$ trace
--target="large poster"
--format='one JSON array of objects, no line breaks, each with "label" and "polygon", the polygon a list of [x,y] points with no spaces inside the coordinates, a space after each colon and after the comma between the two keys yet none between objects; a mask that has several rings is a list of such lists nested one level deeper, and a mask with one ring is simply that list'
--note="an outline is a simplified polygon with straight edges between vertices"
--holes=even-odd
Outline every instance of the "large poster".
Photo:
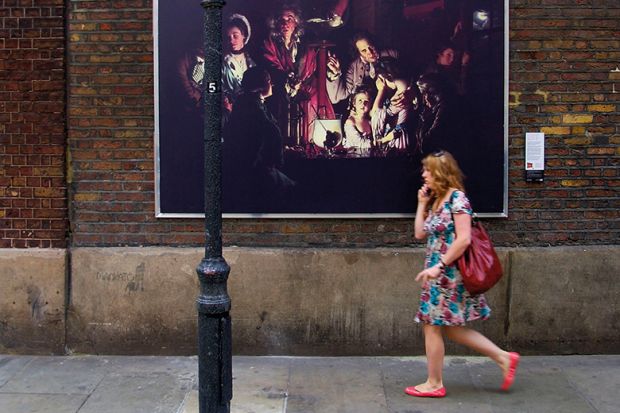
[{"label": "large poster", "polygon": [[[421,183],[421,158],[440,149],[454,154],[466,176],[465,186],[476,212],[490,216],[505,216],[507,200],[506,3],[494,0],[344,0],[256,1],[228,0],[223,10],[222,100],[223,110],[223,211],[226,216],[264,216],[281,217],[304,216],[411,216],[416,208],[416,193]],[[157,213],[161,217],[199,216],[204,210],[203,141],[203,90],[204,72],[203,11],[199,1],[155,1]]]}]

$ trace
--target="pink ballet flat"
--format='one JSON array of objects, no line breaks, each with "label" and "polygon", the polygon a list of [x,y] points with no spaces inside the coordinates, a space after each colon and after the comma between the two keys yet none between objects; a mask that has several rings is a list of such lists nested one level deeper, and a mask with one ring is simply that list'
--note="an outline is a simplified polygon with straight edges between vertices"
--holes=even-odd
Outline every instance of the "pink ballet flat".
[{"label": "pink ballet flat", "polygon": [[446,390],[444,386],[436,390],[425,392],[417,390],[415,386],[411,386],[404,389],[405,393],[412,396],[418,397],[441,398],[446,396]]},{"label": "pink ballet flat", "polygon": [[520,361],[520,357],[519,353],[513,352],[509,353],[510,359],[509,371],[505,378],[501,387],[502,390],[505,391],[509,390],[513,383],[515,378],[517,367]]}]

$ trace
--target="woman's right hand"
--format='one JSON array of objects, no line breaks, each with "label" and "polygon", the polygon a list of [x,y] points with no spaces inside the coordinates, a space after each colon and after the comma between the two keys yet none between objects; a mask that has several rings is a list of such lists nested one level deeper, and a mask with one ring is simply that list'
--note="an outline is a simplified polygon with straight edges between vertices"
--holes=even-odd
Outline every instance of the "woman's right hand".
[{"label": "woman's right hand", "polygon": [[424,184],[418,191],[418,204],[424,204],[424,205],[428,203],[430,199],[430,189],[427,184]]},{"label": "woman's right hand", "polygon": [[[426,183],[418,191],[418,199],[417,210],[415,215],[414,232],[415,239],[422,240],[428,236],[424,230],[424,221],[428,214],[427,206],[430,199],[430,189]],[[428,272],[424,273],[428,275]],[[420,274],[417,275],[420,277]]]}]

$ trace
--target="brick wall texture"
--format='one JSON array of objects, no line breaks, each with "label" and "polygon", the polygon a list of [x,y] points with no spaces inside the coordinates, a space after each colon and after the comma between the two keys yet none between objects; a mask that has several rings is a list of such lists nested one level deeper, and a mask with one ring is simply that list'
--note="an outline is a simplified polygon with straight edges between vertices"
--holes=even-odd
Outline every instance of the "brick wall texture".
[{"label": "brick wall texture", "polygon": [[[510,0],[509,218],[486,220],[496,244],[506,246],[617,244],[619,235],[618,198],[620,58],[620,3],[616,0]],[[155,219],[154,144],[152,2],[143,0],[72,0],[67,2],[67,60],[69,182],[71,243],[76,246],[167,245],[192,246],[203,244],[203,224],[201,219]],[[2,81],[0,110],[3,146],[2,201],[5,215],[21,213],[29,199],[40,201],[40,211],[54,212],[54,197],[63,193],[62,174],[61,138],[62,110],[62,28],[48,25],[63,14],[54,1],[37,1],[35,10],[21,5],[31,1],[3,1],[16,5],[2,14],[4,32],[23,30],[24,37],[14,40],[5,36],[2,53],[16,53],[21,57],[2,64],[6,74],[7,64],[15,64],[14,81]],[[412,244],[412,221],[403,219],[297,219],[259,220],[227,219],[223,225],[225,245],[350,247],[403,246]],[[546,180],[542,183],[525,183],[523,177],[525,132],[546,132]],[[29,240],[19,236],[24,219],[3,217],[4,242],[14,246],[28,245]],[[62,222],[62,217],[44,217],[31,223]],[[27,21],[12,13],[41,13]],[[41,159],[40,171],[29,164]],[[36,97],[37,93],[46,98],[45,105]],[[25,95],[17,102],[8,98]],[[57,207],[64,207],[60,196]]]},{"label": "brick wall texture", "polygon": [[65,169],[65,147],[66,143],[65,122],[65,9],[63,0],[2,0],[0,10],[0,248],[61,247],[66,246],[67,211]]}]

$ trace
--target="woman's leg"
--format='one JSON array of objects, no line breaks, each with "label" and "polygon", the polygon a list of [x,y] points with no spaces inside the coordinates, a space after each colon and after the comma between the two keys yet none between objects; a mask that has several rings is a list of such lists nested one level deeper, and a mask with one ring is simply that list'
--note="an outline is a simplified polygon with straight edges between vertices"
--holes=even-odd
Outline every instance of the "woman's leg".
[{"label": "woman's leg", "polygon": [[455,342],[466,346],[494,360],[500,367],[505,375],[507,374],[510,364],[510,358],[509,353],[503,350],[482,334],[474,330],[460,326],[445,326],[446,337]]},{"label": "woman's leg", "polygon": [[443,387],[442,378],[443,364],[445,351],[442,331],[442,327],[424,324],[423,328],[425,340],[425,347],[427,359],[427,365],[428,377],[426,382],[419,385],[415,386],[419,391],[431,391]]}]

